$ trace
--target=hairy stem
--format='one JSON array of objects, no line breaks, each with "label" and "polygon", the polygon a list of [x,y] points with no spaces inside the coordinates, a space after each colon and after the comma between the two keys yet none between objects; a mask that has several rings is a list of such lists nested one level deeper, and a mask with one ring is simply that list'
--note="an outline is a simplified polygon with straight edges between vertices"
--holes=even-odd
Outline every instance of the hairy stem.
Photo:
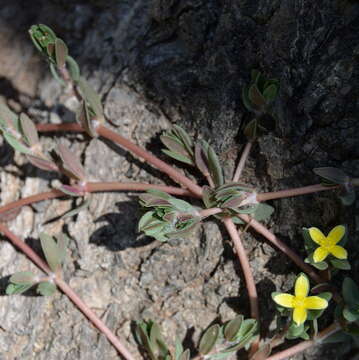
[{"label": "hairy stem", "polygon": [[317,192],[331,190],[336,189],[340,187],[339,185],[329,186],[324,186],[320,184],[317,184],[313,185],[297,188],[282,190],[274,192],[260,193],[257,196],[257,201],[261,202],[275,199],[291,197],[314,193]]},{"label": "hairy stem", "polygon": [[[191,192],[197,196],[201,196],[203,189],[187,177],[176,170],[171,166],[164,162],[148,151],[143,149],[115,132],[101,125],[96,130],[99,135],[112,141],[139,157],[145,160],[153,166],[165,173],[175,181],[188,188]],[[82,127],[76,124],[65,124],[67,127],[62,127],[61,124],[54,126],[49,126],[53,124],[49,124],[46,126],[37,126],[38,131],[46,132],[61,131],[83,131]]]},{"label": "hairy stem", "polygon": [[246,161],[248,157],[253,144],[253,142],[252,141],[248,141],[241,155],[241,157],[236,170],[233,178],[233,182],[238,182],[243,171]]},{"label": "hairy stem", "polygon": [[[174,187],[161,185],[156,185],[137,183],[130,183],[108,182],[100,182],[96,183],[86,183],[86,191],[90,193],[94,192],[115,191],[145,191],[151,189],[155,189],[164,191],[170,194],[182,196],[194,196],[188,190]],[[64,197],[68,196],[59,190],[55,189],[27,197],[21,199],[10,203],[0,207],[0,214],[12,210],[16,208],[35,203],[42,201],[60,197]]]},{"label": "hairy stem", "polygon": [[[78,296],[62,279],[56,277],[55,281],[58,286],[63,292],[93,324],[103,333],[112,344],[122,355],[126,360],[134,360],[134,358],[128,350],[112,332],[82,300]],[[48,275],[52,274],[52,272],[48,266],[26,243],[21,240],[7,228],[4,224],[0,223],[0,232],[4,234],[11,242],[14,246],[18,248],[35,264]]]},{"label": "hairy stem", "polygon": [[267,360],[280,360],[287,359],[294,355],[304,351],[309,348],[319,343],[333,334],[341,329],[341,327],[338,323],[334,323],[319,333],[315,339],[311,340],[304,341],[294,346],[283,351],[277,353],[267,358]]}]

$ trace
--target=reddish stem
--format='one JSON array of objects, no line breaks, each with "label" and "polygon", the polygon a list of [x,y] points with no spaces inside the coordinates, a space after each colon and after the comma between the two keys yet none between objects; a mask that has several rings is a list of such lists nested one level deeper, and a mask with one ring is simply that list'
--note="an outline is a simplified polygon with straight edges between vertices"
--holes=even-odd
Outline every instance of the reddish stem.
[{"label": "reddish stem", "polygon": [[[194,194],[199,197],[202,195],[202,188],[184,175],[179,172],[172,167],[149,152],[136,145],[127,139],[107,128],[101,125],[96,130],[99,135],[112,141],[133,153],[137,156],[145,160],[152,165],[165,173],[175,181],[183,185],[187,188]],[[38,125],[37,129],[42,132],[61,131],[83,131],[83,128],[77,124],[49,124],[45,125]]]},{"label": "reddish stem", "polygon": [[339,185],[329,186],[324,186],[320,184],[314,184],[316,185],[312,185],[304,187],[290,189],[282,190],[275,192],[259,193],[257,196],[257,201],[261,202],[275,199],[291,197],[323,191],[331,190],[336,189],[340,187]]},{"label": "reddish stem", "polygon": [[[82,300],[78,296],[62,279],[56,277],[55,282],[59,287],[73,302],[84,315],[103,333],[112,344],[122,355],[126,360],[134,360],[134,358],[128,350],[112,332]],[[52,274],[52,272],[48,266],[26,243],[21,240],[7,228],[4,224],[0,223],[0,231],[11,241],[14,246],[18,248],[35,264],[48,275]]]},{"label": "reddish stem", "polygon": [[334,323],[319,333],[315,339],[311,340],[304,341],[298,344],[283,351],[277,353],[267,358],[266,360],[280,360],[287,359],[296,354],[300,353],[322,341],[341,329],[341,327],[338,323]]},{"label": "reddish stem", "polygon": [[253,142],[249,141],[245,146],[245,147],[241,155],[241,157],[236,170],[233,178],[233,182],[238,182],[243,171],[245,164],[250,152]]},{"label": "reddish stem", "polygon": [[[138,183],[134,183],[102,182],[97,183],[87,183],[86,188],[87,192],[92,193],[92,192],[113,191],[145,191],[149,189],[155,189],[164,191],[170,194],[178,195],[183,196],[194,196],[188,190],[174,187],[161,185],[155,185]],[[67,196],[67,195],[60,191],[61,190],[53,189],[50,191],[41,193],[24,198],[10,203],[0,207],[0,214],[11,210],[20,207],[38,202],[55,198]]]},{"label": "reddish stem", "polygon": [[310,265],[306,264],[295,252],[284,243],[280,240],[270,231],[263,225],[248,215],[244,214],[240,214],[237,216],[248,223],[250,222],[251,227],[268,240],[276,247],[287,255],[293,262],[310,276],[315,282],[320,283],[325,282],[313,269]]},{"label": "reddish stem", "polygon": [[200,212],[201,217],[207,217],[218,214],[224,211],[222,210],[224,209],[218,208],[208,208],[210,209],[205,209],[201,211]]},{"label": "reddish stem", "polygon": [[254,278],[250,266],[249,261],[240,236],[241,233],[238,231],[235,225],[230,217],[227,217],[222,220],[232,240],[236,250],[236,252],[240,262],[244,276],[249,297],[251,312],[251,316],[259,322],[259,313],[258,298]]}]

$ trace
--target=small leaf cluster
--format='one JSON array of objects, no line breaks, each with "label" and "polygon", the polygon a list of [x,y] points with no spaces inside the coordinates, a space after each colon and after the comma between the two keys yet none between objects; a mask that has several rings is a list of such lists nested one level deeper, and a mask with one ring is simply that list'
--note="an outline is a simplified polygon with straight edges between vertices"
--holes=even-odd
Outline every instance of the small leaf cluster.
[{"label": "small leaf cluster", "polygon": [[194,142],[185,130],[178,125],[174,125],[172,130],[165,132],[161,137],[161,142],[168,148],[163,150],[162,150],[165,154],[177,160],[192,166],[194,166],[208,179],[210,179],[214,186],[220,186],[224,184],[223,172],[217,155],[212,147],[205,141],[201,140]]},{"label": "small leaf cluster", "polygon": [[257,114],[262,114],[267,112],[270,104],[274,101],[277,95],[279,88],[279,81],[276,79],[267,79],[260,71],[256,70],[252,70],[251,75],[251,81],[249,85],[243,87],[242,94],[242,99],[244,104],[248,110]]},{"label": "small leaf cluster", "polygon": [[[212,325],[205,331],[200,340],[197,351],[208,359],[226,359],[242,348],[248,349],[252,341],[255,340],[258,334],[258,326],[256,320],[252,319],[245,319],[241,314],[234,319],[228,322],[223,326],[216,324]],[[189,360],[190,356],[190,349],[184,349],[180,341],[177,339],[174,355],[171,353],[163,338],[160,328],[154,321],[151,320],[147,321],[138,322],[136,328],[135,333],[138,343],[142,346],[149,356],[151,360],[168,360],[172,359],[179,360]]]},{"label": "small leaf cluster", "polygon": [[352,183],[353,178],[340,169],[333,167],[322,167],[313,169],[314,173],[322,178],[322,186],[328,186],[341,185],[341,193],[339,194],[339,198],[344,206],[349,206],[353,204],[356,198],[355,188]]},{"label": "small leaf cluster", "polygon": [[[342,287],[342,292],[344,303],[342,310],[342,314],[345,320],[349,322],[354,322],[359,320],[359,288],[357,284],[350,278],[346,277],[343,282]],[[356,334],[359,335],[359,333]]]},{"label": "small leaf cluster", "polygon": [[[303,260],[319,270],[325,270],[329,267],[339,270],[350,270],[351,266],[348,260],[344,259],[339,259],[330,254],[328,256],[325,260],[319,262],[315,262],[313,258],[314,252],[318,246],[312,239],[309,233],[308,228],[302,228],[302,234],[304,241],[304,246],[308,256]],[[344,247],[348,240],[348,233],[349,232],[345,231],[345,235],[343,237],[337,244]]]},{"label": "small leaf cluster", "polygon": [[164,192],[156,190],[148,190],[146,194],[139,195],[140,203],[143,207],[154,209],[145,213],[141,218],[138,225],[139,231],[143,231],[147,235],[155,238],[160,241],[166,241],[172,238],[179,237],[185,237],[189,235],[202,220],[197,208],[185,201],[171,196]]},{"label": "small leaf cluster", "polygon": [[100,97],[84,77],[80,73],[80,69],[77,63],[68,53],[68,49],[65,43],[61,39],[57,37],[53,30],[43,24],[40,24],[31,26],[29,33],[34,44],[40,52],[49,62],[51,72],[56,80],[60,82],[64,87],[67,83],[73,87],[75,92],[78,97],[83,98],[77,112],[77,120],[91,137],[97,136],[96,130],[96,126],[104,122],[104,112]]},{"label": "small leaf cluster", "polygon": [[65,234],[61,233],[55,238],[45,233],[39,234],[42,249],[48,265],[52,272],[49,276],[41,277],[28,271],[18,272],[12,275],[9,280],[9,284],[6,289],[6,294],[11,295],[23,293],[37,284],[37,293],[44,296],[51,296],[56,290],[56,284],[53,282],[56,276],[62,273],[62,266],[64,262],[66,254],[66,250],[69,239]]}]

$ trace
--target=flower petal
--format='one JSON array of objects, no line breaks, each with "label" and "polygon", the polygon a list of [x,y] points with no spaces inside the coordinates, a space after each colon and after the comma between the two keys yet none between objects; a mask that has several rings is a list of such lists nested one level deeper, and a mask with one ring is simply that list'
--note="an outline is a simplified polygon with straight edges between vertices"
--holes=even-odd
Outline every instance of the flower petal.
[{"label": "flower petal", "polygon": [[328,301],[318,296],[309,296],[311,297],[307,297],[304,301],[305,307],[308,309],[314,310],[318,310],[325,309],[328,305]]},{"label": "flower petal", "polygon": [[332,245],[334,245],[338,243],[343,237],[345,233],[345,227],[342,225],[338,225],[331,230],[327,237]]},{"label": "flower petal", "polygon": [[283,293],[275,296],[273,299],[278,305],[288,308],[293,308],[293,304],[294,296],[290,294],[284,293]]},{"label": "flower petal", "polygon": [[336,245],[330,248],[330,253],[334,256],[339,259],[347,259],[347,257],[348,255],[346,250],[342,247],[338,245]]},{"label": "flower petal", "polygon": [[320,246],[315,250],[313,255],[313,259],[315,263],[323,261],[329,254],[329,251],[323,247]]},{"label": "flower petal", "polygon": [[307,311],[305,308],[301,307],[298,307],[294,309],[293,314],[293,319],[294,321],[298,326],[305,322],[305,321],[307,317]]},{"label": "flower petal", "polygon": [[308,295],[309,289],[309,281],[307,277],[303,274],[300,274],[295,283],[295,297],[300,299],[304,298]]},{"label": "flower petal", "polygon": [[319,229],[315,227],[312,227],[308,229],[309,233],[310,236],[313,241],[319,245],[323,244],[322,243],[326,238],[324,234]]}]

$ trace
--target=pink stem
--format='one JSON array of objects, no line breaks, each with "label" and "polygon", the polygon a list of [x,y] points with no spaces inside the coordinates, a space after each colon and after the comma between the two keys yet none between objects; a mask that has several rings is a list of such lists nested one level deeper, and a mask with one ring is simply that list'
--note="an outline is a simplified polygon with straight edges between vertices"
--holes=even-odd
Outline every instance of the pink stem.
[{"label": "pink stem", "polygon": [[259,315],[258,298],[255,283],[247,255],[241,240],[240,235],[241,234],[237,229],[235,225],[230,217],[227,217],[222,220],[232,240],[236,250],[237,255],[239,259],[245,279],[250,302],[251,312],[251,316],[259,322]]},{"label": "pink stem", "polygon": [[[92,192],[113,191],[145,191],[151,189],[155,189],[167,192],[167,193],[176,195],[185,196],[194,196],[189,190],[174,187],[161,185],[156,185],[137,183],[100,182],[98,183],[87,183],[86,188],[87,192],[92,193]],[[52,189],[51,191],[41,193],[24,198],[10,203],[0,207],[0,214],[11,210],[20,207],[38,202],[45,200],[66,196],[68,196],[61,191],[56,189]]]},{"label": "pink stem", "polygon": [[253,142],[249,141],[245,146],[245,147],[241,155],[241,157],[236,170],[233,178],[233,182],[238,182],[243,171],[245,164],[250,152]]},{"label": "pink stem", "polygon": [[222,210],[224,209],[218,208],[208,208],[210,209],[205,209],[201,211],[200,212],[201,217],[203,217],[203,218],[218,214],[224,211]]},{"label": "pink stem", "polygon": [[[149,152],[136,145],[127,139],[107,128],[101,125],[96,130],[99,135],[112,141],[133,153],[137,156],[145,160],[152,165],[165,173],[174,180],[187,188],[196,196],[200,197],[202,193],[202,188],[172,167]],[[83,131],[83,128],[77,124],[60,124],[58,125],[49,124],[45,125],[37,125],[38,131],[46,132],[57,131]]]},{"label": "pink stem", "polygon": [[[134,358],[131,354],[115,335],[111,331],[83,301],[78,296],[62,279],[56,277],[55,282],[59,287],[73,302],[84,315],[103,333],[112,344],[122,355],[126,360],[134,360]],[[20,249],[29,259],[48,275],[52,274],[52,272],[48,266],[26,243],[21,240],[7,228],[4,224],[0,223],[0,231],[11,241],[13,245]]]},{"label": "pink stem", "polygon": [[283,252],[299,267],[309,275],[312,279],[318,283],[325,282],[313,269],[310,265],[306,264],[295,252],[284,243],[280,240],[270,231],[263,225],[254,219],[249,216],[245,214],[239,214],[238,217],[250,224],[251,227],[268,240],[276,247]]},{"label": "pink stem", "polygon": [[311,340],[304,341],[298,344],[283,351],[277,353],[267,358],[266,360],[279,360],[288,359],[292,356],[301,352],[302,352],[325,339],[341,329],[341,327],[338,323],[334,323],[319,333],[317,337],[315,339]]},{"label": "pink stem", "polygon": [[259,193],[257,196],[257,201],[261,202],[275,199],[291,197],[307,194],[323,191],[331,190],[336,189],[340,187],[339,185],[329,186],[324,186],[320,184],[314,184],[316,185],[312,185],[304,187],[289,189],[279,191],[275,192]]}]

